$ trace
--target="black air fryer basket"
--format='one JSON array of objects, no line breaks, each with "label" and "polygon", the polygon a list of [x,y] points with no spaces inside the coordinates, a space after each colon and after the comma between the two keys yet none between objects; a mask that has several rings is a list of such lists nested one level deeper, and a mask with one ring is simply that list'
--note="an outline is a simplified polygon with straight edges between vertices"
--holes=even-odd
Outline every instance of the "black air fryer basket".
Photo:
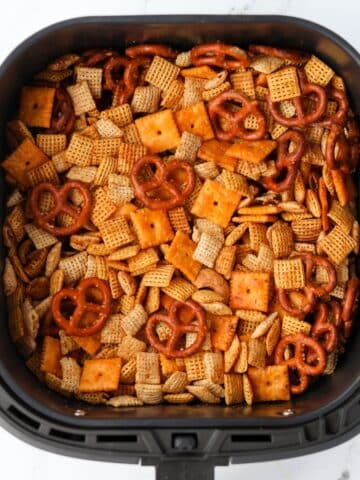
[{"label": "black air fryer basket", "polygon": [[[36,380],[17,353],[8,334],[6,313],[0,319],[0,422],[9,431],[29,443],[53,452],[87,459],[158,466],[157,472],[158,478],[199,478],[212,478],[215,465],[285,458],[333,447],[360,432],[360,328],[355,329],[354,334],[335,374],[323,378],[303,395],[288,402],[233,407],[198,405],[175,406],[167,405],[114,409],[102,406],[92,406],[58,395]],[[276,16],[205,16],[90,17],[68,20],[46,28],[25,41],[6,59],[0,70],[0,131],[4,132],[4,124],[14,107],[20,87],[54,58],[64,53],[98,47],[113,47],[120,50],[132,43],[155,42],[168,43],[184,50],[197,43],[220,40],[246,47],[251,42],[304,50],[316,54],[336,70],[345,80],[355,113],[360,113],[360,56],[349,44],[332,32],[316,24],[296,18]],[[1,296],[1,310],[5,313],[4,300]]]}]

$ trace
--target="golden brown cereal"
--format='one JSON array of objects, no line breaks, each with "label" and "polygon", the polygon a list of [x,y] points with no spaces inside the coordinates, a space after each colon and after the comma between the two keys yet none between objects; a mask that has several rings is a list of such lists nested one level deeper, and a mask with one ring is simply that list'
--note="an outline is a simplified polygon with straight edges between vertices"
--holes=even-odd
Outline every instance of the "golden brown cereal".
[{"label": "golden brown cereal", "polygon": [[274,102],[291,99],[300,95],[301,94],[297,74],[296,67],[288,67],[280,70],[267,76],[267,81],[271,99]]}]

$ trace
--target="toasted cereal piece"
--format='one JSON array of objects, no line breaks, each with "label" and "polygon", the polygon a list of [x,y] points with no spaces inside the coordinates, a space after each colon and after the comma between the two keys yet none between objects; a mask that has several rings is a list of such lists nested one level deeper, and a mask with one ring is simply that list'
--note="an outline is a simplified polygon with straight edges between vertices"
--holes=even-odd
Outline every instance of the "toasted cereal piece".
[{"label": "toasted cereal piece", "polygon": [[205,265],[211,269],[214,265],[217,257],[221,249],[223,244],[217,238],[212,236],[207,233],[203,232],[200,237],[200,239],[193,253],[192,258],[197,261]]},{"label": "toasted cereal piece", "polygon": [[239,338],[236,334],[234,337],[230,346],[224,353],[224,372],[227,373],[231,370],[237,361],[239,357],[241,349]]},{"label": "toasted cereal piece", "polygon": [[205,89],[202,93],[202,99],[206,101],[209,101],[221,94],[223,92],[231,89],[232,87],[230,82],[226,81],[212,88],[206,88],[207,84],[213,80],[210,80],[204,85]]},{"label": "toasted cereal piece", "polygon": [[45,248],[57,243],[56,237],[45,231],[39,228],[34,224],[28,224],[24,227],[29,237],[32,241],[35,246],[38,250]]},{"label": "toasted cereal piece", "polygon": [[56,269],[60,260],[61,254],[61,250],[62,246],[61,242],[56,242],[52,247],[49,251],[49,252],[46,259],[45,270],[45,276],[50,277],[52,274]]},{"label": "toasted cereal piece", "polygon": [[144,402],[139,399],[129,395],[118,395],[120,396],[113,397],[108,400],[107,400],[106,404],[113,407],[134,407],[143,406]]},{"label": "toasted cereal piece", "polygon": [[49,128],[50,126],[55,94],[55,89],[47,87],[35,87],[26,86],[21,89],[20,105],[19,112],[19,119],[24,122],[27,126]]},{"label": "toasted cereal piece", "polygon": [[265,341],[266,349],[268,356],[271,356],[280,338],[281,330],[281,323],[278,317],[273,321],[272,325],[267,333]]},{"label": "toasted cereal piece", "polygon": [[162,287],[162,291],[172,298],[181,302],[185,302],[196,290],[196,287],[184,279],[179,277],[172,279],[168,287]]},{"label": "toasted cereal piece", "polygon": [[322,86],[326,86],[330,82],[333,77],[335,72],[327,65],[324,62],[314,55],[313,54],[304,67],[304,71],[309,82]]},{"label": "toasted cereal piece", "polygon": [[136,335],[141,328],[146,322],[147,318],[147,314],[144,308],[141,304],[136,304],[132,310],[126,315],[122,318],[121,322],[121,326],[124,332],[129,336]]},{"label": "toasted cereal piece", "polygon": [[257,338],[261,337],[267,333],[271,327],[275,320],[278,315],[278,312],[274,312],[269,315],[261,322],[257,325],[255,330],[251,333],[251,338]]},{"label": "toasted cereal piece", "polygon": [[28,187],[28,172],[48,161],[48,157],[43,153],[41,149],[37,147],[31,139],[27,138],[22,141],[22,142],[1,164],[4,169],[23,187]]},{"label": "toasted cereal piece", "polygon": [[122,361],[120,358],[111,358],[109,359],[101,359],[85,360],[79,387],[79,391],[83,393],[102,392],[115,391],[117,388],[120,380],[120,376]]},{"label": "toasted cereal piece", "polygon": [[273,102],[277,102],[294,98],[301,95],[299,83],[297,75],[297,71],[295,67],[288,67],[280,70],[267,76],[267,81],[271,99]]},{"label": "toasted cereal piece", "polygon": [[59,269],[53,272],[50,277],[50,295],[54,295],[62,289],[64,284],[64,277],[65,275],[63,270]]},{"label": "toasted cereal piece", "polygon": [[11,229],[17,243],[21,242],[26,232],[25,231],[26,217],[25,212],[22,206],[16,205],[7,216],[7,222]]},{"label": "toasted cereal piece", "polygon": [[113,314],[109,316],[109,317],[105,325],[101,331],[100,341],[104,344],[119,344],[125,335],[125,333],[122,327],[122,314]]},{"label": "toasted cereal piece", "polygon": [[75,67],[76,80],[78,84],[83,81],[86,81],[89,87],[90,91],[94,98],[100,98],[102,91],[102,74],[103,72],[101,68],[86,67],[82,66]]},{"label": "toasted cereal piece", "polygon": [[34,144],[35,142],[32,134],[25,124],[20,120],[11,120],[6,123],[6,135],[9,146],[16,148],[24,139],[29,138]]},{"label": "toasted cereal piece", "polygon": [[45,336],[43,341],[42,348],[41,361],[40,370],[43,372],[50,373],[59,377],[61,377],[62,372],[60,363],[61,355],[60,341],[57,339],[49,336]]},{"label": "toasted cereal piece", "polygon": [[15,343],[17,343],[22,340],[25,336],[25,329],[22,312],[21,308],[16,304],[13,308],[9,309],[9,319],[8,324],[10,336],[11,340]]},{"label": "toasted cereal piece", "polygon": [[124,247],[117,250],[113,252],[109,255],[108,259],[111,260],[119,261],[128,259],[135,256],[139,253],[140,249],[140,245],[129,245],[131,246]]},{"label": "toasted cereal piece", "polygon": [[206,80],[199,78],[190,78],[186,77],[184,83],[184,89],[183,96],[181,102],[181,107],[186,108],[196,104],[202,101],[203,99],[202,95],[204,91]]},{"label": "toasted cereal piece", "polygon": [[175,158],[186,161],[190,163],[195,163],[197,153],[202,143],[201,137],[192,133],[183,130],[181,137],[180,142],[175,152]]},{"label": "toasted cereal piece", "polygon": [[136,370],[137,368],[136,355],[135,355],[128,361],[122,366],[120,379],[121,377],[121,382],[125,384],[131,384],[135,383]]},{"label": "toasted cereal piece", "polygon": [[349,235],[344,232],[339,226],[335,226],[319,243],[319,245],[336,265],[339,265],[344,262],[345,259],[356,246],[355,240]]},{"label": "toasted cereal piece", "polygon": [[353,226],[355,219],[351,212],[350,212],[349,208],[340,206],[339,202],[333,199],[330,209],[328,213],[328,217],[337,225],[347,234],[349,234]]},{"label": "toasted cereal piece", "polygon": [[[183,371],[185,370],[184,363],[183,359],[173,359],[167,357],[163,354],[159,353],[160,360],[161,372],[163,376],[167,377],[177,371]],[[182,361],[182,366],[180,366],[177,362],[180,360]]]},{"label": "toasted cereal piece", "polygon": [[184,83],[180,80],[175,79],[169,84],[168,88],[164,90],[162,95],[161,106],[166,108],[175,109],[179,107],[184,91]]},{"label": "toasted cereal piece", "polygon": [[170,85],[172,81],[176,79],[180,71],[179,67],[161,57],[156,55],[153,60],[149,68],[146,73],[145,80],[151,84],[156,86],[161,90],[166,90]]},{"label": "toasted cereal piece", "polygon": [[48,388],[56,392],[61,393],[62,396],[68,397],[72,396],[72,393],[68,392],[67,392],[61,388],[62,380],[62,379],[55,375],[50,373],[45,373],[45,374],[42,380],[43,380]]},{"label": "toasted cereal piece", "polygon": [[80,252],[69,257],[64,258],[59,261],[59,269],[64,270],[64,280],[65,284],[69,284],[76,281],[81,279],[85,274],[87,266],[87,252]]},{"label": "toasted cereal piece", "polygon": [[248,345],[245,341],[241,341],[240,344],[240,351],[239,356],[235,363],[233,367],[234,372],[239,373],[244,373],[247,371],[248,367]]},{"label": "toasted cereal piece", "polygon": [[37,336],[39,328],[39,316],[28,297],[26,297],[23,302],[21,308],[22,308],[23,318],[24,325],[27,333],[34,340]]},{"label": "toasted cereal piece", "polygon": [[36,142],[38,146],[46,155],[50,156],[58,154],[66,148],[66,134],[36,134]]},{"label": "toasted cereal piece", "polygon": [[142,341],[130,336],[126,335],[121,341],[118,348],[118,356],[127,361],[131,359],[132,357],[136,356],[137,352],[142,352],[146,351],[146,344]]},{"label": "toasted cereal piece", "polygon": [[66,88],[72,100],[74,108],[75,115],[80,115],[91,111],[97,108],[87,82],[83,80]]},{"label": "toasted cereal piece", "polygon": [[263,162],[266,158],[276,147],[276,142],[272,140],[264,140],[252,141],[242,140],[237,143],[230,146],[226,151],[226,155],[237,158],[244,161],[249,162],[256,164]]},{"label": "toasted cereal piece", "polygon": [[230,75],[230,79],[232,86],[234,90],[239,91],[246,95],[250,99],[255,99],[255,87],[254,83],[253,74],[251,71],[239,71]]},{"label": "toasted cereal piece", "polygon": [[146,312],[150,315],[152,313],[156,312],[160,307],[160,288],[158,287],[149,287],[146,299],[145,308]]},{"label": "toasted cereal piece", "polygon": [[16,206],[20,204],[24,201],[24,198],[21,192],[17,189],[16,189],[12,191],[9,196],[7,196],[6,206],[9,208],[15,207]]},{"label": "toasted cereal piece", "polygon": [[[211,236],[216,237],[219,241],[224,242],[224,235],[223,230],[221,226],[205,218],[200,218],[202,219],[195,219],[195,224],[200,234],[204,233],[206,233]],[[199,241],[200,237],[200,235],[199,234],[199,238],[195,241]]]},{"label": "toasted cereal piece", "polygon": [[140,86],[136,87],[133,96],[131,104],[131,108],[134,113],[153,113],[157,111],[159,106],[161,91],[158,87],[151,85],[147,86]]},{"label": "toasted cereal piece", "polygon": [[145,249],[149,247],[153,247],[172,240],[174,236],[168,217],[165,211],[159,210],[151,210],[146,208],[131,212],[130,217],[135,231],[142,249]]},{"label": "toasted cereal piece", "polygon": [[186,372],[189,382],[206,378],[205,372],[204,359],[204,352],[199,352],[185,358],[184,360]]},{"label": "toasted cereal piece", "polygon": [[128,125],[126,125],[123,129],[123,141],[128,144],[142,144],[142,141],[140,136],[139,131],[134,121]]},{"label": "toasted cereal piece", "polygon": [[234,267],[236,260],[236,246],[223,246],[218,255],[215,264],[215,270],[222,275],[227,279],[229,279],[232,271]]},{"label": "toasted cereal piece", "polygon": [[154,248],[147,248],[149,249],[142,250],[137,254],[128,259],[129,270],[133,275],[134,272],[149,268],[150,270],[154,264],[156,264],[159,259],[157,252]]},{"label": "toasted cereal piece", "polygon": [[256,402],[281,401],[285,401],[290,399],[290,385],[288,373],[288,369],[286,365],[272,365],[265,368],[256,368],[250,367],[248,371],[248,376],[253,390],[254,400]]},{"label": "toasted cereal piece", "polygon": [[[73,336],[74,341],[90,356],[94,356],[99,350],[101,348],[100,335],[96,334],[85,337]],[[90,314],[85,314],[85,321],[88,315],[89,319],[94,317]]]},{"label": "toasted cereal piece", "polygon": [[214,135],[209,118],[207,114],[206,108],[203,102],[199,102],[195,104],[175,112],[176,121],[181,132],[187,131],[202,138],[204,140],[209,140],[215,137]]},{"label": "toasted cereal piece", "polygon": [[135,388],[137,397],[145,404],[152,405],[160,404],[162,401],[162,389],[161,385],[155,385],[136,383]]},{"label": "toasted cereal piece", "polygon": [[339,352],[336,348],[333,352],[328,355],[327,354],[326,362],[326,366],[324,371],[322,375],[332,375],[334,372],[337,366],[339,356]]},{"label": "toasted cereal piece", "polygon": [[40,370],[41,358],[41,353],[40,349],[36,349],[26,361],[25,363],[26,365],[29,369],[40,381],[44,381],[45,379],[46,374]]},{"label": "toasted cereal piece", "polygon": [[93,144],[93,148],[91,164],[94,165],[99,165],[104,158],[117,157],[119,153],[120,144],[122,143],[122,139],[118,137],[105,137],[94,139]]},{"label": "toasted cereal piece", "polygon": [[98,132],[101,137],[120,137],[123,135],[123,131],[111,120],[106,118],[100,118],[95,124],[95,126]]},{"label": "toasted cereal piece", "polygon": [[252,385],[246,372],[242,375],[243,385],[243,391],[244,399],[247,405],[251,406],[253,404],[254,398],[253,390]]},{"label": "toasted cereal piece", "polygon": [[232,311],[230,307],[222,302],[212,302],[210,303],[202,303],[201,305],[205,311],[209,313],[217,316],[222,315],[231,315]]},{"label": "toasted cereal piece", "polygon": [[183,68],[185,67],[189,67],[191,64],[191,50],[183,52],[182,52],[178,54],[175,60],[175,64],[179,67]]},{"label": "toasted cereal piece", "polygon": [[284,315],[282,320],[281,335],[282,337],[293,334],[298,333],[303,333],[309,336],[311,329],[311,324],[295,317],[290,316],[289,314]]},{"label": "toasted cereal piece", "polygon": [[96,174],[93,180],[93,184],[97,186],[100,185],[104,185],[108,184],[109,176],[117,171],[117,159],[116,159],[112,157],[104,157],[100,162],[99,166],[96,171]]},{"label": "toasted cereal piece", "polygon": [[235,271],[231,273],[230,288],[230,304],[232,309],[243,309],[256,310],[262,312],[267,312],[270,293],[270,273],[254,272],[247,272]]},{"label": "toasted cereal piece", "polygon": [[199,380],[194,382],[193,385],[198,386],[203,386],[207,388],[212,394],[220,398],[224,398],[225,394],[224,388],[219,384],[215,383],[208,379],[202,379],[204,380]]},{"label": "toasted cereal piece", "polygon": [[32,188],[33,187],[40,183],[45,182],[56,184],[59,184],[60,182],[54,163],[50,160],[33,169],[32,169],[27,172],[29,184]]},{"label": "toasted cereal piece", "polygon": [[67,392],[75,392],[78,390],[79,386],[81,373],[81,369],[75,359],[68,357],[63,357],[60,361],[62,373],[61,389]]},{"label": "toasted cereal piece", "polygon": [[93,141],[91,138],[78,134],[74,134],[71,138],[69,145],[66,151],[66,161],[81,167],[89,166],[91,164],[93,152]]},{"label": "toasted cereal piece", "polygon": [[322,226],[321,219],[317,218],[303,218],[305,219],[295,220],[291,222],[291,227],[295,236],[295,240],[300,242],[305,241],[305,242],[310,241],[316,241],[321,231]]},{"label": "toasted cereal piece", "polygon": [[119,271],[117,274],[118,280],[121,288],[126,295],[135,295],[137,288],[137,284],[135,279],[127,272],[123,271]]},{"label": "toasted cereal piece", "polygon": [[230,347],[232,343],[236,330],[238,322],[238,317],[231,315],[211,315],[211,341],[214,348],[224,351],[227,351]]},{"label": "toasted cereal piece", "polygon": [[192,214],[212,221],[224,228],[227,226],[240,200],[240,193],[224,188],[220,183],[207,179],[204,184],[197,197],[191,211]]},{"label": "toasted cereal piece", "polygon": [[294,259],[278,260],[274,260],[274,276],[275,284],[277,288],[291,289],[300,289],[305,287],[305,273],[303,263],[300,258],[292,258]]},{"label": "toasted cereal piece", "polygon": [[160,384],[160,378],[159,357],[158,353],[138,352],[136,356],[136,378],[135,380],[137,384]]},{"label": "toasted cereal piece", "polygon": [[284,64],[284,60],[276,57],[264,55],[260,55],[254,57],[251,62],[250,65],[255,71],[266,74],[269,74],[280,68]]},{"label": "toasted cereal piece", "polygon": [[105,258],[101,256],[97,255],[95,256],[96,270],[96,274],[95,276],[103,280],[108,280],[108,266]]},{"label": "toasted cereal piece", "polygon": [[170,376],[165,382],[162,387],[162,391],[165,393],[169,393],[173,394],[180,393],[184,392],[186,387],[188,384],[188,380],[187,376],[185,372],[175,371],[177,372],[173,372]]},{"label": "toasted cereal piece", "polygon": [[118,215],[116,218],[107,220],[99,224],[99,228],[102,237],[106,246],[112,249],[115,249],[131,242],[134,240],[134,236],[130,229],[124,216]]},{"label": "toasted cereal piece", "polygon": [[218,168],[215,163],[211,162],[202,162],[204,163],[199,163],[194,166],[194,169],[196,173],[199,178],[204,179],[210,178],[212,179],[217,178],[220,172]]},{"label": "toasted cereal piece", "polygon": [[61,354],[65,356],[67,354],[79,349],[79,345],[74,341],[72,337],[67,335],[64,330],[60,330],[59,332],[60,346],[61,350]]},{"label": "toasted cereal piece", "polygon": [[116,210],[117,207],[111,201],[107,196],[105,191],[103,187],[99,187],[93,191],[93,206],[91,214],[91,220],[94,224],[94,225],[98,226],[104,222],[110,217],[111,217]]},{"label": "toasted cereal piece", "polygon": [[236,166],[238,162],[236,158],[228,156],[225,152],[227,151],[231,144],[227,142],[220,141],[216,139],[213,139],[203,142],[198,151],[198,156],[201,160],[210,161],[214,162],[221,167],[230,171],[234,171]]},{"label": "toasted cereal piece", "polygon": [[100,114],[100,118],[108,119],[115,123],[120,128],[130,124],[133,120],[132,112],[129,104],[123,104],[109,109],[103,110]]},{"label": "toasted cereal piece", "polygon": [[164,395],[163,399],[167,402],[173,404],[185,404],[189,403],[195,399],[195,396],[190,393],[175,393],[173,394],[168,394]]},{"label": "toasted cereal piece", "polygon": [[160,265],[155,268],[145,273],[142,279],[142,285],[149,287],[166,287],[169,285],[175,270],[175,268],[171,265]]},{"label": "toasted cereal piece", "polygon": [[207,387],[203,386],[201,386],[189,385],[188,387],[187,385],[187,390],[197,398],[204,403],[214,404],[219,403],[221,402],[220,398],[212,393],[210,391]]},{"label": "toasted cereal piece", "polygon": [[250,338],[248,345],[248,364],[256,367],[261,368],[265,367],[266,363],[266,348],[264,339],[254,338]]},{"label": "toasted cereal piece", "polygon": [[191,229],[187,217],[185,210],[183,207],[177,207],[170,210],[168,210],[168,214],[171,225],[175,231],[180,231],[186,234],[187,234],[191,233]]},{"label": "toasted cereal piece", "polygon": [[74,166],[70,168],[66,174],[66,177],[70,180],[80,181],[86,183],[92,183],[94,180],[97,173],[97,167],[93,166]]},{"label": "toasted cereal piece", "polygon": [[238,374],[225,374],[224,377],[225,401],[226,405],[232,405],[241,403],[244,399],[243,392],[243,383],[242,376]]},{"label": "toasted cereal piece", "polygon": [[5,257],[5,264],[3,274],[3,282],[4,292],[6,296],[12,295],[16,290],[18,283],[15,271],[9,259]]},{"label": "toasted cereal piece", "polygon": [[205,374],[205,378],[209,380],[214,383],[222,384],[224,380],[224,365],[223,354],[220,352],[204,352],[203,359],[204,368]]},{"label": "toasted cereal piece", "polygon": [[119,153],[117,169],[118,173],[124,174],[125,175],[129,175],[134,164],[137,160],[146,155],[147,151],[146,147],[138,144],[132,144],[120,143],[119,148]]},{"label": "toasted cereal piece", "polygon": [[136,127],[138,129],[142,144],[152,153],[159,153],[169,149],[176,148],[180,141],[180,136],[171,110],[167,109],[151,114],[142,117],[135,120]]},{"label": "toasted cereal piece", "polygon": [[288,256],[294,249],[294,243],[293,232],[291,228],[285,223],[278,223],[276,227],[272,228],[269,237],[269,241],[271,245],[275,257],[279,258]]}]

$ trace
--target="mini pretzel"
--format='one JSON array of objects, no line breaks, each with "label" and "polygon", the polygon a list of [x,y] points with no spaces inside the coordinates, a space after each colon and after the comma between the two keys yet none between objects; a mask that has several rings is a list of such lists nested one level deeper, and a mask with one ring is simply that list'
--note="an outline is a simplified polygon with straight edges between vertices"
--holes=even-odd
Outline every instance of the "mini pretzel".
[{"label": "mini pretzel", "polygon": [[[83,184],[77,181],[73,181],[67,183],[60,188],[50,183],[41,183],[35,186],[31,192],[29,200],[30,208],[37,226],[50,233],[56,236],[72,235],[82,228],[88,220],[91,212],[91,195],[87,187]],[[48,212],[42,213],[39,208],[39,202],[41,195],[46,192],[50,192],[54,200],[55,204]],[[83,198],[83,203],[80,212],[68,203],[68,197],[72,189],[78,190],[81,194]],[[74,219],[73,224],[66,226],[55,226],[56,217],[61,213],[65,213]]]},{"label": "mini pretzel", "polygon": [[[216,137],[221,140],[230,141],[236,137],[247,140],[258,140],[263,138],[266,132],[266,121],[265,117],[256,104],[252,102],[239,92],[231,90],[232,91],[226,91],[216,97],[208,103],[208,112],[212,122]],[[247,130],[244,125],[245,119],[250,115],[254,115],[258,122],[257,130]],[[226,103],[230,101],[236,102],[241,105],[240,110],[233,111],[226,107]],[[225,131],[221,126],[220,120],[225,120],[229,125],[229,129]]]},{"label": "mini pretzel", "polygon": [[[153,314],[147,321],[146,330],[147,339],[156,351],[160,352],[171,358],[182,358],[187,357],[197,352],[203,343],[207,332],[206,317],[204,310],[198,304],[192,300],[187,300],[186,302],[174,301],[170,304],[168,315],[157,313]],[[158,339],[155,329],[158,322],[165,323],[171,329],[172,334],[165,344]],[[177,311],[183,307],[188,307],[193,311],[194,319],[198,322],[195,324],[190,322],[186,324],[180,321],[177,315]],[[191,333],[196,333],[196,340],[188,347],[183,349],[178,347],[184,334]]]},{"label": "mini pretzel", "polygon": [[289,291],[282,288],[277,289],[277,293],[280,304],[282,308],[293,316],[296,317],[303,316],[301,315],[309,313],[313,310],[315,303],[315,296],[313,292],[309,289],[305,287],[303,290],[303,292],[307,300],[306,304],[300,308],[295,307],[297,306],[292,305],[289,296]]},{"label": "mini pretzel", "polygon": [[[192,192],[195,186],[196,177],[193,168],[186,162],[178,160],[174,160],[165,164],[159,156],[153,155],[146,155],[137,161],[134,165],[131,174],[131,179],[134,189],[135,196],[146,206],[153,210],[168,210],[183,205],[188,197]],[[186,175],[186,181],[185,186],[181,189],[169,178],[175,170],[183,170]],[[149,180],[142,182],[139,179],[141,171],[145,166],[155,166],[156,170],[152,178]],[[169,199],[163,200],[150,197],[147,193],[160,188],[171,196]]]},{"label": "mini pretzel", "polygon": [[[110,314],[111,300],[111,293],[109,288],[103,280],[95,277],[91,277],[82,280],[76,288],[64,288],[54,295],[51,306],[51,310],[54,320],[60,328],[64,330],[67,335],[74,335],[83,337],[93,335],[102,329]],[[74,304],[75,309],[68,320],[62,313],[61,308],[63,300],[69,300]],[[102,298],[101,303],[94,303],[87,300],[87,296],[92,289],[100,290]],[[83,318],[84,312],[91,312],[97,315],[97,319],[91,325],[87,326],[81,325]]]},{"label": "mini pretzel", "polygon": [[[289,130],[281,135],[278,139],[277,158],[275,165],[278,173],[273,177],[265,177],[262,179],[266,188],[275,192],[281,192],[289,189],[294,184],[298,170],[297,166],[305,151],[305,140],[304,136],[301,132],[294,130]],[[296,146],[295,150],[289,154],[289,142],[295,142]],[[285,176],[282,178],[284,172],[285,170]]]},{"label": "mini pretzel", "polygon": [[323,347],[328,354],[334,351],[337,345],[338,341],[338,333],[337,328],[335,323],[329,323],[329,311],[327,305],[324,303],[319,303],[317,307],[317,311],[314,323],[312,327],[311,332],[312,337],[316,339]]},{"label": "mini pretzel", "polygon": [[135,90],[136,87],[144,84],[144,80],[141,80],[141,70],[149,66],[152,60],[148,57],[136,57],[128,62],[127,66],[125,68],[123,78],[124,88],[118,99],[118,104],[128,103]]},{"label": "mini pretzel", "polygon": [[[337,281],[337,277],[335,268],[331,262],[327,258],[309,253],[303,253],[296,256],[301,258],[305,264],[305,268],[306,288],[312,291],[313,294],[317,297],[323,296],[329,294],[336,286]],[[311,278],[313,270],[315,266],[319,266],[323,267],[326,271],[329,279],[327,283],[320,285],[312,283]]]},{"label": "mini pretzel", "polygon": [[356,277],[352,277],[348,282],[344,299],[342,308],[341,317],[344,327],[343,326],[344,337],[348,338],[351,332],[355,307],[358,294],[359,286],[359,281]]},{"label": "mini pretzel", "polygon": [[325,152],[325,158],[326,162],[330,169],[339,169],[348,174],[350,170],[349,160],[350,152],[350,146],[344,135],[343,128],[336,124],[330,126],[330,131],[327,138]]},{"label": "mini pretzel", "polygon": [[287,60],[297,65],[301,64],[308,60],[309,55],[303,52],[295,50],[280,49],[275,47],[260,45],[249,45],[249,52],[262,55],[270,56],[282,59]]},{"label": "mini pretzel", "polygon": [[318,126],[326,127],[328,128],[335,124],[342,126],[345,124],[347,116],[349,109],[349,104],[345,93],[346,92],[332,88],[327,93],[328,98],[336,101],[338,105],[337,111],[328,118],[324,120],[317,123]]},{"label": "mini pretzel", "polygon": [[57,88],[55,94],[54,106],[53,107],[50,130],[49,128],[46,133],[52,133],[56,134],[60,133],[64,133],[68,135],[72,132],[75,122],[75,115],[72,102],[69,95],[65,90],[61,88]]},{"label": "mini pretzel", "polygon": [[[300,78],[301,95],[289,100],[293,103],[296,111],[296,116],[288,118],[281,113],[279,109],[279,102],[272,102],[270,94],[267,97],[268,107],[271,114],[278,123],[290,127],[304,127],[307,125],[315,122],[321,118],[325,112],[327,104],[327,96],[325,90],[321,86],[309,83]],[[315,104],[314,109],[310,112],[306,114],[306,109],[303,103],[304,99],[310,95]]]},{"label": "mini pretzel", "polygon": [[100,49],[93,49],[87,51],[83,53],[82,57],[83,57],[81,64],[84,66],[89,67],[94,67],[102,63],[110,57],[117,54],[114,50]]},{"label": "mini pretzel", "polygon": [[191,63],[196,66],[209,65],[219,67],[228,70],[234,70],[238,68],[248,66],[249,64],[247,53],[238,47],[221,43],[210,43],[204,44],[192,48],[191,53]]},{"label": "mini pretzel", "polygon": [[168,46],[160,44],[144,44],[140,45],[129,47],[125,50],[125,54],[130,58],[143,57],[151,57],[158,56],[168,58],[174,58],[178,55],[175,50]]},{"label": "mini pretzel", "polygon": [[129,63],[129,59],[123,56],[117,55],[110,58],[109,59],[104,66],[104,84],[103,86],[104,90],[109,90],[113,91],[116,89],[117,83],[114,79],[113,76],[115,72],[117,73],[121,67],[127,68]]},{"label": "mini pretzel", "polygon": [[[301,394],[306,390],[309,384],[309,376],[317,376],[322,374],[326,365],[326,355],[322,346],[316,340],[301,333],[297,333],[283,337],[278,344],[275,351],[274,358],[275,364],[278,365],[282,364],[286,365],[291,369],[297,371],[299,383],[297,384],[291,384],[291,393],[296,394]],[[286,360],[284,358],[285,349],[290,345],[295,349],[292,357]],[[313,365],[314,362],[308,363],[309,354],[317,363]]]}]

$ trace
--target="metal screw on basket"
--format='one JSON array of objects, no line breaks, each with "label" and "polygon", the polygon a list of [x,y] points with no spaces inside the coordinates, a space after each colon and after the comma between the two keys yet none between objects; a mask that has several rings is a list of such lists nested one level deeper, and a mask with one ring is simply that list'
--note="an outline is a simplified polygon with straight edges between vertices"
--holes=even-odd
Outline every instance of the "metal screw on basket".
[{"label": "metal screw on basket", "polygon": [[281,414],[284,416],[290,416],[296,413],[291,409],[285,409]]},{"label": "metal screw on basket", "polygon": [[74,411],[74,416],[78,417],[83,416],[87,415],[86,414],[86,412],[85,411],[81,409],[78,409]]}]

